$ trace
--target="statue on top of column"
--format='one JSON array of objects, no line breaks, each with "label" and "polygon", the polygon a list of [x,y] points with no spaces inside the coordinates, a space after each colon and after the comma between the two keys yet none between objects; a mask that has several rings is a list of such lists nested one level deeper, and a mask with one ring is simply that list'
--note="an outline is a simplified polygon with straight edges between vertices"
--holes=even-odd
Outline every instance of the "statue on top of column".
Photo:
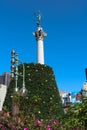
[{"label": "statue on top of column", "polygon": [[35,12],[34,14],[37,18],[38,19],[36,23],[38,27],[39,26],[40,26],[41,21],[41,17],[42,17],[40,10],[38,14],[38,16]]}]

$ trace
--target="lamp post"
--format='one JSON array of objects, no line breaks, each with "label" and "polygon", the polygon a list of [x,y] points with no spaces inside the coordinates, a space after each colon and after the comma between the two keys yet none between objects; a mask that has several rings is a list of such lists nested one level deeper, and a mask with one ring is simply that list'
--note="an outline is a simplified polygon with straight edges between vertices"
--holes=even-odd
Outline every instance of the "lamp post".
[{"label": "lamp post", "polygon": [[23,63],[23,76],[22,74],[23,78],[23,80],[22,89],[21,87],[20,92],[21,96],[25,96],[27,94],[27,90],[25,86],[25,67]]},{"label": "lamp post", "polygon": [[[25,67],[23,63],[22,64],[21,59],[20,61],[18,57],[18,53],[16,53],[13,49],[11,52],[11,77],[15,79],[15,87],[13,96],[12,101],[13,105],[12,106],[12,110],[13,116],[16,116],[19,112],[19,100],[20,99],[16,100],[15,99],[14,93],[16,96],[25,96],[27,92],[26,88],[25,87]],[[19,76],[22,76],[23,78],[22,85],[22,87],[19,91],[18,84],[18,80]],[[19,61],[23,66],[23,74],[21,74],[23,75],[19,74],[18,69]],[[16,95],[17,94],[19,95]]]},{"label": "lamp post", "polygon": [[19,61],[18,57],[18,53],[16,53],[13,49],[11,52],[11,78],[15,78],[15,90],[17,93],[18,89],[18,83],[17,85],[18,79],[18,59]]}]

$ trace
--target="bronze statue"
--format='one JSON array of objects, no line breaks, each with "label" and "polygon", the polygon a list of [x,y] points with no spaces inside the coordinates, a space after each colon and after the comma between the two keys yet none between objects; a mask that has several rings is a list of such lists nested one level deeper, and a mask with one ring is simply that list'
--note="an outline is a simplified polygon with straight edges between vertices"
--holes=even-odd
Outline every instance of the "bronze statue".
[{"label": "bronze statue", "polygon": [[38,16],[35,12],[34,15],[37,17],[38,21],[36,22],[37,26],[40,26],[41,21],[41,17],[42,17],[41,13],[39,11]]}]

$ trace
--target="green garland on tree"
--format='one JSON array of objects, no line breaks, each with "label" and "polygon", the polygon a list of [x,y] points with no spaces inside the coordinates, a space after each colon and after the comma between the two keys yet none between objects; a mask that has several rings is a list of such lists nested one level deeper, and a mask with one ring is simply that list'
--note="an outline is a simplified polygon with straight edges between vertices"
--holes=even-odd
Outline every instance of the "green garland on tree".
[{"label": "green garland on tree", "polygon": [[[27,91],[27,95],[25,97],[21,97],[20,95],[20,111],[22,111],[26,113],[24,114],[35,115],[36,118],[45,119],[52,119],[59,118],[59,116],[63,115],[63,112],[61,100],[58,89],[56,82],[54,73],[51,67],[45,65],[37,64],[32,63],[30,64],[25,63],[25,84]],[[13,91],[15,86],[15,82],[13,78],[8,88],[6,99],[4,105],[4,107],[5,105],[10,112],[12,109],[12,100],[11,96],[13,95]],[[19,76],[18,85],[19,89],[23,88],[22,87],[22,77]],[[19,67],[19,73],[23,74],[22,73],[23,69],[21,64]]]}]

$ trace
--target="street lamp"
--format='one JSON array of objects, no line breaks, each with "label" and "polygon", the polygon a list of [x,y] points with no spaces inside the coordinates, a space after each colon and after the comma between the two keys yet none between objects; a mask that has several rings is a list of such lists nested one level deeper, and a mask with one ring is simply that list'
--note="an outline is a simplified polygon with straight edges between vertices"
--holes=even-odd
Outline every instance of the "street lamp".
[{"label": "street lamp", "polygon": [[[12,97],[12,111],[13,117],[16,121],[16,116],[18,115],[19,111],[19,96],[26,96],[27,92],[27,89],[25,87],[25,68],[24,63],[21,62],[21,59],[20,61],[18,57],[18,53],[16,53],[13,49],[11,52],[11,77],[15,79],[15,86],[14,93]],[[22,87],[19,91],[18,86],[18,80],[19,76],[22,76],[23,78],[22,85]],[[23,65],[23,74],[21,74],[18,72],[18,68],[19,62]],[[16,96],[18,96],[18,100],[16,102],[15,97]]]},{"label": "street lamp", "polygon": [[[18,91],[20,92],[21,96],[25,96],[27,93],[27,91],[25,87],[25,66],[24,65],[18,57],[18,53],[15,52],[14,49],[11,51],[11,77],[14,78],[15,78],[15,92],[19,92]],[[19,91],[18,87],[18,77],[21,76],[23,77],[22,87]],[[23,75],[19,74],[18,69],[19,61],[23,66]]]},{"label": "street lamp", "polygon": [[21,96],[25,96],[27,94],[27,90],[25,86],[25,67],[23,63],[23,84],[21,90],[20,88],[20,92]]}]

